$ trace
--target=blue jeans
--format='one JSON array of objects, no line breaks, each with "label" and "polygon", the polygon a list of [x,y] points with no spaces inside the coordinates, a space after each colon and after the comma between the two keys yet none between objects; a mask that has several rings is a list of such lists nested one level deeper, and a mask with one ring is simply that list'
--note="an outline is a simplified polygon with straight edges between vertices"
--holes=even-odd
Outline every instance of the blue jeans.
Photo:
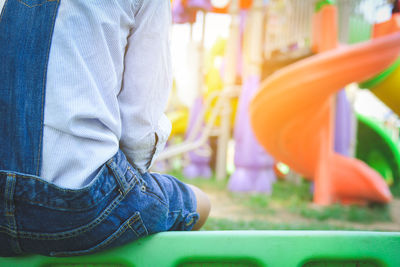
[{"label": "blue jeans", "polygon": [[88,254],[124,244],[154,233],[170,230],[190,230],[198,220],[199,215],[196,211],[196,199],[191,189],[186,185],[171,176],[152,173],[146,173],[142,175],[129,164],[123,153],[119,151],[113,158],[103,165],[96,178],[87,187],[76,190],[63,189],[42,180],[35,176],[18,174],[14,172],[0,171],[0,256],[14,256],[26,253],[33,253],[54,256],[68,256]]},{"label": "blue jeans", "polygon": [[47,67],[54,25],[56,20],[60,0],[7,0],[0,15],[0,256],[14,256],[26,253],[34,253],[53,256],[65,256],[86,254],[121,245],[153,233],[170,230],[190,230],[199,218],[196,208],[196,199],[191,189],[171,176],[147,173],[141,174],[130,165],[121,151],[101,167],[96,177],[87,187],[77,190],[62,189],[39,178],[42,160],[43,130]]}]

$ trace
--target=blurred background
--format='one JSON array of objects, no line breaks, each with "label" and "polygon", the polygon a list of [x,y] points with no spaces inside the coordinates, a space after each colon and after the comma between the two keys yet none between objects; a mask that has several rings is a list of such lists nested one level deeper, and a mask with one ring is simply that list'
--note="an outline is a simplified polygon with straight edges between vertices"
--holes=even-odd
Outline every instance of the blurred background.
[{"label": "blurred background", "polygon": [[203,189],[211,197],[213,209],[204,230],[263,229],[329,229],[400,231],[400,152],[399,148],[400,72],[399,44],[400,20],[398,1],[381,0],[172,0],[173,24],[171,31],[171,48],[174,73],[174,82],[167,113],[174,127],[166,148],[153,167],[153,171],[166,172]]}]

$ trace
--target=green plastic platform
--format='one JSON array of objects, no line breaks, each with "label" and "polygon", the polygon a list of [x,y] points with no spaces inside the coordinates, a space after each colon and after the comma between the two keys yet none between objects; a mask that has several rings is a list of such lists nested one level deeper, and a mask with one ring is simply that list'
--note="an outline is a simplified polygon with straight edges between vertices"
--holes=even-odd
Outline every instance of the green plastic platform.
[{"label": "green plastic platform", "polygon": [[400,267],[400,233],[344,231],[209,231],[211,232],[170,232],[154,235],[122,247],[94,255],[65,258],[52,258],[40,256],[32,256],[16,258],[0,258],[0,267],[16,266],[21,267],[81,267],[129,267],[133,266],[154,267],[215,267],[267,267],[368,267]]}]

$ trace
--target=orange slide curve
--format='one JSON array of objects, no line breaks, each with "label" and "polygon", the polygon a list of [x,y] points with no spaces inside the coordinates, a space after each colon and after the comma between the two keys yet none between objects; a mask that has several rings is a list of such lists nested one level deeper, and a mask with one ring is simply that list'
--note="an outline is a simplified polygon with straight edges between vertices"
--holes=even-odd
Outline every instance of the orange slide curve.
[{"label": "orange slide curve", "polygon": [[279,161],[286,163],[294,170],[315,181],[314,203],[326,205],[338,202],[350,204],[363,204],[371,201],[385,203],[391,201],[391,194],[385,182],[378,173],[359,160],[342,156],[334,152],[333,145],[334,94],[350,83],[364,81],[388,67],[398,57],[400,50],[400,32],[391,35],[349,47],[336,49],[316,55],[289,66],[275,73],[262,83],[260,90],[253,99],[250,108],[251,123],[256,137],[262,146]]}]

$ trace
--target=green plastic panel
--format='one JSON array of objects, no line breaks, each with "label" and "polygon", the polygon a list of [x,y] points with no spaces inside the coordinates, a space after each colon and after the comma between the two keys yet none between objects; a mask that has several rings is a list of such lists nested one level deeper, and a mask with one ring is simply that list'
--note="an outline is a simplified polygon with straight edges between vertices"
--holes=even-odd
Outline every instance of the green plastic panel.
[{"label": "green plastic panel", "polygon": [[328,261],[330,262],[322,261],[317,261],[309,263],[308,263],[302,266],[305,267],[374,267],[383,266],[379,264],[379,263],[371,261]]},{"label": "green plastic panel", "polygon": [[67,258],[53,258],[41,256],[31,256],[16,258],[0,258],[0,267],[8,267],[12,266],[25,267],[130,267],[136,266],[153,267],[253,267],[356,267],[400,267],[400,233],[344,231],[212,231],[201,231],[199,232],[170,232],[157,234],[119,248],[93,255]]},{"label": "green plastic panel", "polygon": [[400,147],[391,137],[389,133],[383,128],[380,123],[357,113],[357,118],[358,122],[357,127],[357,134],[356,157],[366,163],[381,174],[391,188],[392,193],[396,196],[400,196]]}]

